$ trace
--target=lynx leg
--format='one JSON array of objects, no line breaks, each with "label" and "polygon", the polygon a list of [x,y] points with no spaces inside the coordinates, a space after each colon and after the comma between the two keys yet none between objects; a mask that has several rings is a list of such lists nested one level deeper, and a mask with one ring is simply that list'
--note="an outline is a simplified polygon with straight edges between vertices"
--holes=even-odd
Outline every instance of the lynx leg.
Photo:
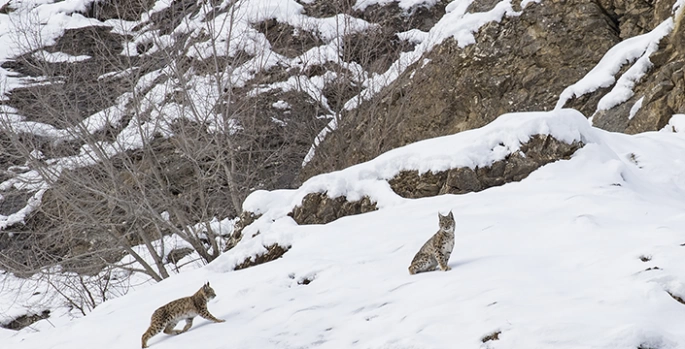
[{"label": "lynx leg", "polygon": [[185,319],[186,323],[182,330],[178,333],[182,333],[188,331],[192,326],[193,322],[193,318],[187,318]]},{"label": "lynx leg", "polygon": [[438,263],[434,257],[427,254],[421,254],[416,256],[409,268],[410,274],[414,274],[434,270]]},{"label": "lynx leg", "polygon": [[436,252],[436,254],[435,259],[436,259],[439,266],[442,271],[447,271],[451,270],[451,268],[447,263],[447,259],[445,258],[446,256],[441,252]]},{"label": "lynx leg", "polygon": [[226,321],[215,317],[206,309],[201,309],[201,310],[199,313],[200,316],[205,319],[212,321],[216,323],[221,323]]},{"label": "lynx leg", "polygon": [[163,330],[159,327],[156,327],[150,326],[146,332],[143,335],[141,340],[142,344],[142,348],[146,348],[148,347],[147,342],[149,339],[157,334]]},{"label": "lynx leg", "polygon": [[174,321],[172,322],[171,322],[165,327],[163,332],[166,334],[171,335],[176,335],[178,334],[182,332],[178,330],[174,330],[174,329],[178,322]]}]

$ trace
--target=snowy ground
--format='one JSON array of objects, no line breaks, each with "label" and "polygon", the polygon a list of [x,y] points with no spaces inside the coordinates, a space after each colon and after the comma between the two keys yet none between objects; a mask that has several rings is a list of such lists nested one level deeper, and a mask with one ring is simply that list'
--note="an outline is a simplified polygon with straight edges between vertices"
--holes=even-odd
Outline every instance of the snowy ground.
[{"label": "snowy ground", "polygon": [[[177,275],[156,285],[141,286],[129,295],[104,303],[86,317],[72,321],[66,312],[55,312],[51,318],[19,332],[0,329],[0,348],[25,349],[136,348],[154,309],[170,300],[193,293],[208,279],[219,295],[209,306],[210,311],[227,322],[217,325],[199,319],[192,331],[174,338],[159,334],[150,341],[152,348],[425,348],[685,348],[685,307],[669,294],[685,299],[685,180],[685,132],[685,119],[685,115],[676,115],[664,131],[632,136],[608,133],[591,127],[576,113],[560,110],[552,114],[512,114],[483,129],[419,143],[390,152],[369,163],[312,179],[298,191],[256,192],[245,206],[265,216],[246,232],[249,238],[258,228],[261,234],[245,241],[207,267]],[[448,166],[486,165],[517,149],[518,142],[537,132],[589,143],[570,160],[549,164],[522,181],[476,193],[410,200],[392,195],[384,181],[402,168],[443,169]],[[649,58],[661,39],[671,31],[674,22],[669,18],[651,32],[619,44],[586,76],[561,94],[557,108],[562,108],[568,99],[614,84],[599,108],[608,108],[631,97],[633,85],[649,67]],[[465,14],[471,0],[452,1],[441,21],[429,32],[415,31],[397,34],[417,42],[416,50],[406,53],[385,73],[364,78],[368,88],[345,105],[351,109],[394,79],[440,41],[453,36],[462,46],[473,43],[473,32],[487,22],[515,15],[509,0],[500,1],[490,12]],[[297,226],[285,215],[307,192],[325,190],[340,196],[370,195],[379,202],[380,211],[346,218],[322,226]],[[437,230],[437,212],[453,210],[457,221],[457,242],[450,264],[453,270],[410,276],[406,270],[416,250]],[[42,22],[41,35],[48,45],[66,28],[98,24],[74,12],[91,0],[23,2],[15,14],[31,14]],[[282,61],[294,66],[303,62],[325,62],[339,39],[331,33],[343,31],[324,20],[316,22],[319,30],[329,28],[326,44],[291,60],[267,50],[257,56],[269,58],[260,70]],[[305,26],[300,7],[294,0],[266,10],[259,6],[270,1],[252,1],[244,8],[246,20],[273,14],[296,27]],[[282,259],[246,270],[232,271],[235,264],[273,242],[293,245]],[[0,62],[22,52],[10,34],[17,22],[0,13]],[[4,93],[24,83],[0,68],[0,90]],[[242,76],[256,59],[232,76],[238,85],[250,76]],[[246,24],[238,27],[254,34],[256,51],[265,41]],[[27,126],[60,137],[64,130]],[[188,32],[203,23],[201,15],[188,22]],[[483,338],[499,332],[498,339],[483,344]],[[400,6],[434,1],[402,0]],[[16,302],[2,295],[1,307]],[[16,299],[31,298],[30,287]],[[48,58],[74,60],[88,58],[56,56]],[[1,216],[0,223],[23,218]],[[359,6],[390,1],[361,1]],[[320,82],[307,80],[307,84],[320,89]],[[122,30],[128,23],[108,23]],[[100,113],[89,119],[97,127]],[[3,116],[14,117],[11,111],[3,110]],[[636,103],[629,118],[641,107]],[[682,0],[673,7],[682,10]]]},{"label": "snowy ground", "polygon": [[[557,112],[507,115],[479,132],[486,139],[496,140],[498,135],[548,133],[555,135],[570,130],[589,143],[567,161],[556,162],[540,168],[523,181],[464,195],[448,195],[414,200],[393,198],[375,212],[347,217],[325,225],[297,226],[287,217],[275,217],[298,191],[261,192],[251,202],[257,206],[263,197],[283,198],[263,211],[276,220],[261,224],[262,235],[246,240],[207,267],[184,273],[101,305],[87,317],[64,323],[42,321],[34,326],[39,333],[0,331],[3,348],[24,349],[37,348],[136,348],[155,308],[169,301],[192,293],[209,280],[219,296],[208,305],[211,312],[227,322],[216,325],[200,319],[188,333],[174,337],[159,335],[150,340],[151,348],[571,348],[685,348],[685,307],[668,294],[685,298],[685,208],[685,134],[665,131],[630,136],[610,133],[583,125],[584,119],[574,112],[563,110]],[[437,228],[437,213],[451,210],[455,213],[457,242],[449,264],[453,270],[410,276],[406,270],[414,253]],[[271,240],[293,245],[280,260],[234,272],[235,262],[254,248],[255,242],[264,243]],[[443,149],[428,156],[434,160],[473,144],[467,133],[429,141]],[[351,172],[366,173],[369,180],[376,178],[375,169],[392,158],[387,154],[374,161],[325,176],[330,179],[352,179]],[[406,154],[429,148],[422,142],[393,151]],[[499,339],[483,343],[483,338],[497,332]]]}]

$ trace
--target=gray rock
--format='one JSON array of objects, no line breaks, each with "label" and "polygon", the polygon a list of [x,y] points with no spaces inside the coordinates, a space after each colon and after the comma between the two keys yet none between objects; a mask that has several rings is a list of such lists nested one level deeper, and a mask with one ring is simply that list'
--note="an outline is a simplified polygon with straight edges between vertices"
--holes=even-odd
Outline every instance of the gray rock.
[{"label": "gray rock", "polygon": [[[429,172],[419,175],[417,171],[403,171],[389,181],[392,189],[399,195],[406,198],[418,198],[446,194],[460,194],[480,191],[488,188],[522,180],[534,171],[544,165],[558,160],[569,159],[573,153],[585,144],[578,142],[567,144],[547,135],[536,135],[526,143],[521,145],[520,150],[499,161],[495,162],[491,166],[473,169],[466,167],[454,168],[449,170],[436,173]],[[428,187],[432,190],[424,190]]]},{"label": "gray rock", "polygon": [[263,254],[259,254],[253,258],[248,257],[241,263],[235,266],[234,270],[238,270],[243,269],[265,263],[279,258],[285,254],[290,248],[289,246],[283,246],[276,244],[272,244],[274,245],[265,246],[266,250]]},{"label": "gray rock", "polygon": [[328,197],[325,193],[310,193],[304,197],[301,205],[296,207],[288,214],[299,224],[325,224],[333,221],[341,217],[368,212],[377,210],[376,205],[367,196],[357,201],[347,201],[347,198],[343,196],[332,199]]}]

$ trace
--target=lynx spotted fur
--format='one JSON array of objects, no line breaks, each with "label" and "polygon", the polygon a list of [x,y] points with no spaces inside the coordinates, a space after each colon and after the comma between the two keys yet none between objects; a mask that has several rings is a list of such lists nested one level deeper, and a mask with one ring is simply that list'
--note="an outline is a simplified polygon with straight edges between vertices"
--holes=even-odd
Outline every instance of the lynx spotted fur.
[{"label": "lynx spotted fur", "polygon": [[[176,335],[187,331],[192,327],[193,318],[198,315],[208,320],[218,323],[226,321],[215,317],[208,311],[207,306],[208,301],[216,297],[216,294],[207,281],[194,295],[175,300],[157,309],[153,314],[151,318],[151,323],[149,327],[142,337],[142,348],[148,348],[147,342],[149,339],[163,330],[165,334]],[[182,330],[175,330],[174,328],[180,320],[185,320],[185,325]]]},{"label": "lynx spotted fur", "polygon": [[446,272],[451,269],[447,264],[454,247],[455,237],[454,233],[455,227],[455,221],[451,210],[448,215],[444,216],[438,213],[439,221],[439,230],[425,243],[414,257],[408,269],[410,274],[414,274],[429,271],[433,271],[437,267]]}]

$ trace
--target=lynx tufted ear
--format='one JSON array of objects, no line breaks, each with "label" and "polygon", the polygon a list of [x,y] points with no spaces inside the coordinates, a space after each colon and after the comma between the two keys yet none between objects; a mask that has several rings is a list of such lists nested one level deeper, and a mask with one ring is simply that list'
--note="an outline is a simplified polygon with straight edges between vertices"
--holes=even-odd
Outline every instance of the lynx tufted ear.
[{"label": "lynx tufted ear", "polygon": [[210,287],[210,285],[208,281],[204,286],[205,287]]},{"label": "lynx tufted ear", "polygon": [[454,217],[452,212],[450,209],[449,213],[444,215],[440,212],[438,212],[438,215],[440,219],[445,218],[447,218],[454,221]]}]

